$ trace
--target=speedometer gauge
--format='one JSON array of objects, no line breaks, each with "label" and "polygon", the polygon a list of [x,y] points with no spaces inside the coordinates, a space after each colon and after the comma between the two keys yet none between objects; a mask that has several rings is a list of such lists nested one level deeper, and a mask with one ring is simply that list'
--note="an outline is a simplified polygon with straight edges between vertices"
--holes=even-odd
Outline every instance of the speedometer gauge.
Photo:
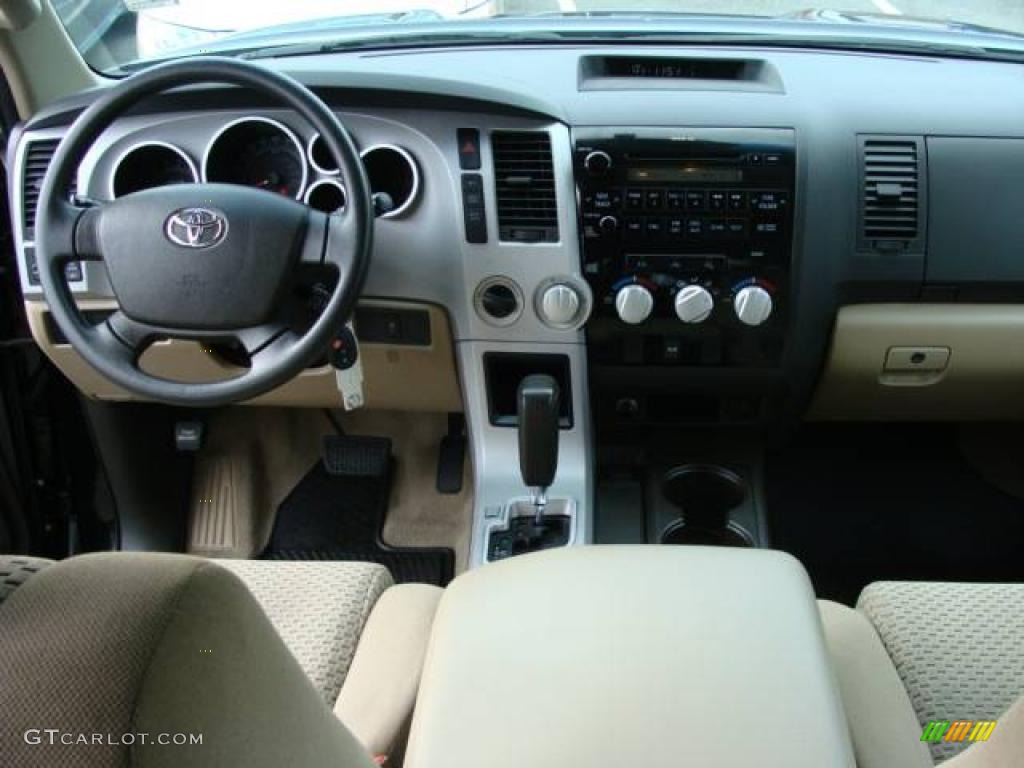
[{"label": "speedometer gauge", "polygon": [[267,118],[250,117],[238,120],[225,126],[212,140],[207,150],[204,165],[204,179],[209,182],[222,182],[256,187],[297,199],[301,197],[306,184],[307,174],[305,152],[293,133],[283,125]]}]

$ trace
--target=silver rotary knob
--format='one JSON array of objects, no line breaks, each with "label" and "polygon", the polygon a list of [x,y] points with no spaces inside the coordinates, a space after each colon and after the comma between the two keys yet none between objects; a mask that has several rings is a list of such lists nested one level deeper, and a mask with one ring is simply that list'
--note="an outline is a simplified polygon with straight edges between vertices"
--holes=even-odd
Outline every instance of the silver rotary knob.
[{"label": "silver rotary knob", "polygon": [[691,284],[685,286],[676,294],[674,303],[676,314],[681,321],[688,324],[696,324],[705,321],[710,315],[714,306],[714,300],[712,295],[704,286]]},{"label": "silver rotary knob", "polygon": [[591,175],[598,176],[603,175],[609,171],[612,165],[612,158],[607,152],[596,150],[588,153],[584,160],[584,167]]},{"label": "silver rotary knob", "polygon": [[615,298],[615,308],[620,319],[625,323],[634,325],[642,323],[651,315],[654,305],[654,299],[650,291],[644,286],[637,284],[629,284],[619,290]]},{"label": "silver rotary knob", "polygon": [[773,311],[773,300],[771,294],[761,286],[755,285],[749,285],[739,290],[734,297],[733,304],[735,313],[740,322],[749,326],[758,326],[767,321]]},{"label": "silver rotary knob", "polygon": [[541,296],[538,308],[542,319],[547,324],[554,327],[568,327],[574,325],[578,318],[582,302],[578,291],[571,286],[561,283],[557,283],[545,289]]}]

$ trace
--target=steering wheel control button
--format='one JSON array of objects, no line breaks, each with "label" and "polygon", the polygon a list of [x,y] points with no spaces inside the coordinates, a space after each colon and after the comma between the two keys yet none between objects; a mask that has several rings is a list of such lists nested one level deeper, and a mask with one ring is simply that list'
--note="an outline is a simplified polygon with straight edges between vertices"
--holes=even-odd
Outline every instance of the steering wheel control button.
[{"label": "steering wheel control button", "polygon": [[770,293],[764,288],[756,284],[752,284],[739,289],[736,293],[733,300],[734,311],[738,320],[745,325],[755,327],[764,324],[769,318],[773,310],[773,301]]},{"label": "steering wheel control button", "polygon": [[650,317],[654,307],[654,299],[652,293],[643,285],[632,283],[620,288],[615,297],[615,308],[619,318],[627,324],[636,325],[643,323]]},{"label": "steering wheel control button", "polygon": [[674,305],[676,314],[681,321],[688,324],[696,324],[704,322],[710,315],[714,307],[714,300],[710,292],[704,286],[694,284],[684,286],[675,296]]}]

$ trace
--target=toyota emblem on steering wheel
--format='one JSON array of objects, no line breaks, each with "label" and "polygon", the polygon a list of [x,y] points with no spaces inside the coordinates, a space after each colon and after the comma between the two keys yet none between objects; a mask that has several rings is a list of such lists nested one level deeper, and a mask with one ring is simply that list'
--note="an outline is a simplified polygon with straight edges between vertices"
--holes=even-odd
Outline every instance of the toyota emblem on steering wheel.
[{"label": "toyota emblem on steering wheel", "polygon": [[218,211],[212,209],[199,207],[189,207],[174,211],[168,218],[165,225],[165,236],[173,243],[183,247],[195,249],[212,247],[224,240],[228,230],[228,223],[226,217]]}]

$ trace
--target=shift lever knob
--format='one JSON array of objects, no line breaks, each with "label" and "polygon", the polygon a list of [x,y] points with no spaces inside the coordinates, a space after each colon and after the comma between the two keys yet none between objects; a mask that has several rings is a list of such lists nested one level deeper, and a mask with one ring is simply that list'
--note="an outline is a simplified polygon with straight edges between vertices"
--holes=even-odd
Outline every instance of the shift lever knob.
[{"label": "shift lever knob", "polygon": [[558,458],[560,395],[559,387],[555,379],[547,375],[535,374],[525,377],[521,382],[517,393],[518,413],[518,440],[522,478],[525,486],[543,491],[552,484],[556,474]]}]

